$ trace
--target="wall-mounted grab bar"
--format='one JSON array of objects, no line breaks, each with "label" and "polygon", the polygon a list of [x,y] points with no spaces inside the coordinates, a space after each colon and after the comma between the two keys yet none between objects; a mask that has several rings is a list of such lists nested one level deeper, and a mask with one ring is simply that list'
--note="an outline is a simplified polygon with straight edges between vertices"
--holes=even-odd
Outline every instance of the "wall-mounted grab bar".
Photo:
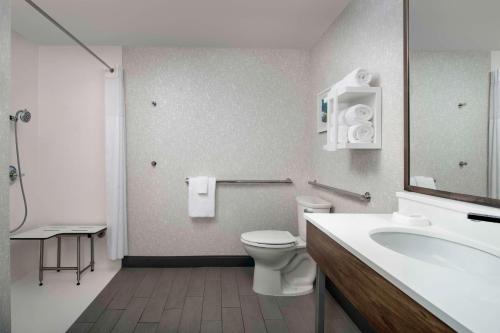
[{"label": "wall-mounted grab bar", "polygon": [[[287,178],[283,180],[216,180],[216,183],[233,184],[291,184],[294,182],[289,178]],[[189,178],[186,178],[185,181],[186,184],[189,184]]]},{"label": "wall-mounted grab bar", "polygon": [[325,185],[317,182],[317,180],[313,180],[315,181],[308,181],[308,184],[327,190],[344,195],[346,195],[357,199],[363,201],[368,202],[371,200],[371,196],[370,192],[367,192],[363,194],[360,194],[341,189],[336,188],[331,186]]}]

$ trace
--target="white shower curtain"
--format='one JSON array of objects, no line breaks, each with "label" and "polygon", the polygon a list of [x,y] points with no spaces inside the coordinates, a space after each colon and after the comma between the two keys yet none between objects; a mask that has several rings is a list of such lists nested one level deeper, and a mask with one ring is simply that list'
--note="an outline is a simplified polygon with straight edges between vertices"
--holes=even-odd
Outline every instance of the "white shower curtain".
[{"label": "white shower curtain", "polygon": [[490,102],[489,121],[488,144],[488,197],[499,199],[500,197],[500,156],[499,152],[500,146],[500,132],[499,134],[500,126],[500,70],[496,70],[491,72],[490,87]]},{"label": "white shower curtain", "polygon": [[121,259],[128,254],[127,229],[126,182],[126,143],[125,110],[124,92],[123,71],[122,67],[116,67],[114,73],[106,72],[105,77],[105,135],[106,141],[105,145],[106,177],[106,200],[107,232],[107,246],[109,258],[113,260]]}]

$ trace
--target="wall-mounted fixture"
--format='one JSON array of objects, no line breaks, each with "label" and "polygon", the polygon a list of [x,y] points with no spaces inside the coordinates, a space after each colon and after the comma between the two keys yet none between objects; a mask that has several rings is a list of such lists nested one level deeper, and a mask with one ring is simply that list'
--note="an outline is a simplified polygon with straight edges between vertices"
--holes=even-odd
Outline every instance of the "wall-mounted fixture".
[{"label": "wall-mounted fixture", "polygon": [[153,107],[156,107],[157,106],[157,102],[156,101],[152,101],[151,103]]},{"label": "wall-mounted fixture", "polygon": [[[348,86],[340,89],[332,89],[328,97],[328,108],[327,143],[322,149],[329,151],[335,151],[339,149],[382,149],[382,112],[381,87],[352,87]],[[340,119],[341,112],[346,112],[350,108],[359,106],[368,107],[373,111],[373,115],[370,121],[373,126],[369,126],[374,131],[373,136],[370,142],[363,142],[361,141],[355,142],[349,138],[341,140],[341,128],[346,126],[342,126]],[[349,132],[351,127],[347,128]],[[346,132],[343,136],[346,137]]]},{"label": "wall-mounted fixture", "polygon": [[468,105],[466,104],[468,103],[463,102],[462,102],[457,105],[459,109],[463,108]]},{"label": "wall-mounted fixture", "polygon": [[460,161],[458,164],[460,168],[462,168],[468,165],[468,162],[464,161]]},{"label": "wall-mounted fixture", "polygon": [[157,162],[155,161],[151,161],[151,165],[153,168],[157,166]]}]

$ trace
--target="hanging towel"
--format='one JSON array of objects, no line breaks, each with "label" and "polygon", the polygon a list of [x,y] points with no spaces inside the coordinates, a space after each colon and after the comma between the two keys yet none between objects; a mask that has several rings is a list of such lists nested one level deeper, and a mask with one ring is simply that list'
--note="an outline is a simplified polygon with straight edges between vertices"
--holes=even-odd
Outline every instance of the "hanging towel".
[{"label": "hanging towel", "polygon": [[342,121],[347,125],[351,126],[372,120],[374,114],[373,110],[370,106],[362,104],[357,104],[347,109],[345,112],[341,113],[343,117]]},{"label": "hanging towel", "polygon": [[371,122],[365,122],[349,127],[348,132],[348,138],[349,142],[354,143],[368,143],[373,142],[373,139],[375,132]]},{"label": "hanging towel", "polygon": [[415,186],[431,189],[437,189],[436,187],[436,183],[434,179],[434,178],[426,176],[413,176],[411,177],[410,178],[410,185]]},{"label": "hanging towel", "polygon": [[189,178],[189,182],[191,186],[191,183],[196,194],[207,194],[208,192],[208,183],[209,177],[205,176],[201,176],[199,177],[193,177]]},{"label": "hanging towel", "polygon": [[[215,199],[216,181],[215,177],[190,177],[189,180],[188,198],[189,214],[190,217],[215,217]],[[202,178],[206,178],[207,182],[207,193],[198,193],[199,189],[204,186],[198,186],[203,182]]]}]

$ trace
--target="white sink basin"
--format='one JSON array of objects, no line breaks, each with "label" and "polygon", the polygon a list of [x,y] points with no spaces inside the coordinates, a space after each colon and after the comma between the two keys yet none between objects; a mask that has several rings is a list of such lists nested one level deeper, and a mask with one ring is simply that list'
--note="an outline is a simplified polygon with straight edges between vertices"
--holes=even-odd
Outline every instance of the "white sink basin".
[{"label": "white sink basin", "polygon": [[446,239],[440,235],[425,234],[406,230],[393,231],[387,230],[373,230],[369,236],[380,245],[406,256],[432,264],[479,276],[488,280],[496,282],[500,281],[500,257],[484,250],[450,239]]}]

